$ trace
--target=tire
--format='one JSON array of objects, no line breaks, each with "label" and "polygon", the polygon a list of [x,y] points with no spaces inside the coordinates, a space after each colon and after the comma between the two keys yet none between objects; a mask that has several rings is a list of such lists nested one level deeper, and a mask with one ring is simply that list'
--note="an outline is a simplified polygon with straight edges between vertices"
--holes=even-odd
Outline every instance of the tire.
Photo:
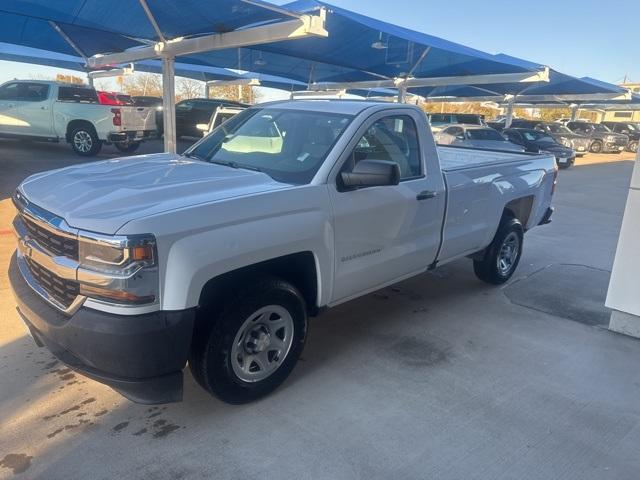
[{"label": "tire", "polygon": [[592,153],[601,153],[603,150],[603,144],[602,142],[598,140],[594,140],[591,144],[588,150]]},{"label": "tire", "polygon": [[120,152],[127,153],[131,153],[136,151],[140,146],[141,142],[115,142],[114,145]]},{"label": "tire", "polygon": [[240,290],[237,295],[224,302],[218,315],[204,308],[196,326],[189,361],[189,367],[196,380],[203,388],[223,401],[232,404],[244,404],[266,396],[283,383],[295,366],[304,347],[307,330],[307,317],[305,301],[299,291],[292,285],[284,280],[272,277],[266,277]]},{"label": "tire", "polygon": [[638,141],[633,141],[629,143],[628,148],[629,151],[635,153],[637,153],[638,147]]},{"label": "tire", "polygon": [[[492,242],[485,251],[482,259],[474,260],[474,271],[477,277],[484,282],[496,285],[502,284],[509,280],[515,271],[522,255],[523,235],[524,231],[520,222],[515,218],[509,217],[505,217],[501,222]],[[506,249],[511,246],[516,248],[509,255]],[[510,258],[504,258],[506,254]]]},{"label": "tire", "polygon": [[71,146],[75,153],[79,155],[88,157],[97,155],[100,151],[102,147],[102,141],[99,139],[95,130],[92,126],[88,125],[76,127],[71,131],[69,138]]}]

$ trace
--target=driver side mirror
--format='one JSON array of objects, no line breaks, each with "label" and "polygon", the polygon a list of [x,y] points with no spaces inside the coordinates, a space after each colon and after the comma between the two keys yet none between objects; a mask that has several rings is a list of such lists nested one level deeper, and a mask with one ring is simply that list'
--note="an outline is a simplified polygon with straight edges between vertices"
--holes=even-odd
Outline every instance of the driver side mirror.
[{"label": "driver side mirror", "polygon": [[400,178],[400,169],[398,164],[392,161],[380,160],[367,159],[357,162],[352,172],[342,172],[341,177],[342,183],[345,187],[352,188],[378,186],[383,186],[398,185]]}]

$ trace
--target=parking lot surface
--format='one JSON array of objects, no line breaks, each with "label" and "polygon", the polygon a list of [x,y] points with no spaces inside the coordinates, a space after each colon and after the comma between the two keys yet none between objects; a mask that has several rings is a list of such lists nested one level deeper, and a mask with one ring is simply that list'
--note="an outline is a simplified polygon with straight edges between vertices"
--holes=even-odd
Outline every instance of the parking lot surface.
[{"label": "parking lot surface", "polygon": [[[524,255],[514,279],[501,289],[478,282],[467,259],[342,305],[313,320],[302,360],[287,382],[270,397],[250,405],[229,406],[205,394],[187,373],[184,402],[156,407],[135,405],[104,386],[69,371],[45,350],[36,347],[16,313],[5,273],[13,248],[10,196],[17,184],[30,173],[87,161],[74,155],[66,145],[7,142],[0,142],[0,478],[103,479],[291,478],[296,479],[638,479],[640,434],[640,342],[605,330],[608,313],[603,305],[633,163],[631,154],[587,156],[559,175],[554,223],[534,230],[525,236]],[[162,145],[157,141],[142,146],[140,153],[159,151]],[[102,159],[120,156],[109,146],[98,157]]]}]

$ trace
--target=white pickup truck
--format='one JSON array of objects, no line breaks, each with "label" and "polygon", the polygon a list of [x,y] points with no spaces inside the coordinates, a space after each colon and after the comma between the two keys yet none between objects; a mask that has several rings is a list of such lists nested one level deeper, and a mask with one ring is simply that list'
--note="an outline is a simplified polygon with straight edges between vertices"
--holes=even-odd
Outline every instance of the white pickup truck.
[{"label": "white pickup truck", "polygon": [[187,363],[199,384],[226,402],[245,403],[267,394],[284,381],[296,363],[305,343],[308,316],[459,258],[469,257],[480,280],[497,285],[510,279],[519,262],[525,231],[550,221],[557,169],[553,155],[480,151],[451,147],[436,148],[425,114],[414,106],[372,102],[319,100],[278,102],[251,107],[231,118],[183,154],[157,154],[109,160],[40,173],[26,179],[15,191],[17,252],[11,263],[10,278],[21,315],[38,345],[44,345],[69,366],[108,385],[134,401],[151,404],[182,399],[182,371]]},{"label": "white pickup truck", "polygon": [[153,134],[155,129],[155,111],[146,107],[100,105],[95,89],[88,86],[36,80],[15,80],[0,85],[0,137],[15,138],[58,142],[62,139],[70,143],[76,154],[83,156],[94,156],[101,150],[103,143],[112,143],[122,152],[134,152],[139,146],[141,141]]}]

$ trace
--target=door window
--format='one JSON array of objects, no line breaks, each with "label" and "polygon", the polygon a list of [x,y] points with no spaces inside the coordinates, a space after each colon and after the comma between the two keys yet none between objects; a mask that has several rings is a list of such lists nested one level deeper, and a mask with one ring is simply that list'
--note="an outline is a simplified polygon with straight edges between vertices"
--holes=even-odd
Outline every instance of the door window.
[{"label": "door window", "polygon": [[18,83],[12,83],[5,85],[0,88],[0,100],[18,100]]},{"label": "door window", "polygon": [[406,115],[384,117],[372,124],[361,138],[344,166],[343,171],[348,172],[352,171],[356,164],[362,160],[382,160],[393,161],[399,165],[402,180],[418,177],[422,174],[421,160],[415,123],[411,117]]},{"label": "door window", "polygon": [[21,88],[19,88],[20,92],[20,96],[19,100],[23,101],[36,102],[40,102],[46,100],[48,96],[49,89],[49,85],[36,83],[20,83]]}]

